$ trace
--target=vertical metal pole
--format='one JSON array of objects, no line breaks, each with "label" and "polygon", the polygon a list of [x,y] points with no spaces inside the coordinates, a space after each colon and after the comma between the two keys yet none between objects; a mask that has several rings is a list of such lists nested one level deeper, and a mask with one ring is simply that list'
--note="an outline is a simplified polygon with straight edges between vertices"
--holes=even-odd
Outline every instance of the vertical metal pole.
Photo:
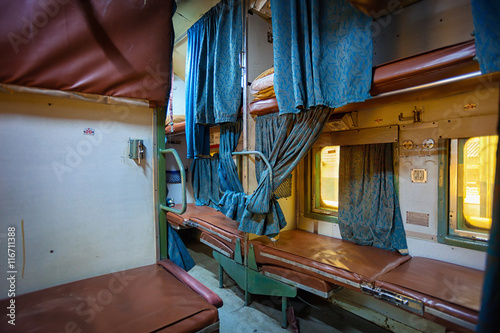
[{"label": "vertical metal pole", "polygon": [[[241,59],[242,75],[242,121],[243,149],[244,151],[248,150],[248,95],[248,86],[247,88],[248,77],[247,66],[248,62],[247,51],[248,41],[247,30],[248,32],[247,0],[242,0],[241,6],[242,26],[242,55]],[[248,234],[244,233],[244,255],[245,277],[245,305],[249,305],[250,300],[250,296],[248,292]],[[248,156],[243,156],[242,170],[243,178],[242,176],[244,190],[248,192]]]},{"label": "vertical metal pole", "polygon": [[224,270],[221,264],[219,262],[219,288],[223,288],[224,272]]},{"label": "vertical metal pole", "polygon": [[[248,79],[248,74],[247,70],[248,60],[247,50],[248,46],[248,37],[247,33],[248,27],[248,21],[247,0],[242,0],[242,63],[242,90],[243,94],[242,99],[243,129],[242,127],[243,143],[243,149],[244,151],[248,150],[248,89],[247,85]],[[243,175],[247,180],[249,175],[245,174]],[[246,180],[243,185],[248,185]]]},{"label": "vertical metal pole", "polygon": [[165,149],[165,125],[166,111],[165,107],[156,107],[156,125],[157,129],[156,142],[156,150],[155,150],[157,161],[157,168],[156,173],[157,185],[157,204],[156,202],[158,218],[159,227],[158,225],[159,235],[160,259],[168,258],[168,250],[167,241],[168,237],[167,233],[166,214],[160,207],[161,204],[165,204],[166,200],[166,183],[165,162],[165,158],[164,154],[160,153],[160,150]]},{"label": "vertical metal pole", "polygon": [[281,327],[285,329],[287,328],[287,311],[286,313],[287,307],[287,298],[286,296],[282,296],[282,316]]}]

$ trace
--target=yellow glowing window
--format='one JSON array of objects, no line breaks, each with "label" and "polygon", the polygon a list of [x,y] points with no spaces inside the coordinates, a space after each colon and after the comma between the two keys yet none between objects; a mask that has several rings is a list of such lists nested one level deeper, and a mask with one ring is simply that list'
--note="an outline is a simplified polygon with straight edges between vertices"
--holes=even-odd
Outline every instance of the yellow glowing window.
[{"label": "yellow glowing window", "polygon": [[321,207],[338,210],[338,200],[339,168],[340,146],[329,146],[322,149],[320,155],[320,173],[319,182]]},{"label": "yellow glowing window", "polygon": [[462,204],[463,209],[462,213],[467,227],[483,229],[490,229],[491,225],[491,218],[496,159],[496,149],[498,140],[498,136],[485,136],[483,137],[473,137],[463,142],[463,149],[462,153],[463,169],[462,177],[459,177],[458,182],[459,190],[462,189]]}]

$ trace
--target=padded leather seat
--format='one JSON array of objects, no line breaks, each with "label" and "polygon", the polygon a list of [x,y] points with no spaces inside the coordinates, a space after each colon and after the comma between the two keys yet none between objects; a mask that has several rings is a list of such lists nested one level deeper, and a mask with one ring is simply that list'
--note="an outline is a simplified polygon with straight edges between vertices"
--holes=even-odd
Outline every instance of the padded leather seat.
[{"label": "padded leather seat", "polygon": [[[220,212],[208,206],[197,206],[194,204],[187,204],[187,208],[185,213],[180,215],[175,213],[169,212],[166,214],[168,222],[174,226],[193,227],[200,229],[202,232],[201,238],[202,242],[225,255],[229,254],[232,259],[237,239],[243,240],[244,233],[238,229],[239,223],[229,218]],[[180,204],[173,207],[180,209]]]},{"label": "padded leather seat", "polygon": [[[218,309],[211,302],[220,307],[223,303],[218,296],[196,281],[183,280],[183,274],[189,275],[169,261],[165,260],[155,264],[110,274],[99,276],[16,296],[16,317],[15,326],[8,324],[9,317],[4,315],[0,319],[0,332],[74,332],[78,331],[87,332],[193,332],[214,326],[212,332],[218,329]],[[0,300],[0,305],[4,310],[9,305],[10,299]]]},{"label": "padded leather seat", "polygon": [[298,288],[307,291],[325,298],[329,298],[339,286],[325,281],[319,278],[293,270],[277,266],[269,265],[262,265],[261,272],[265,275],[289,284],[293,285]]},{"label": "padded leather seat", "polygon": [[414,257],[409,261],[395,269],[379,277],[374,286],[420,300],[424,303],[424,317],[441,322],[447,326],[454,323],[462,323],[458,327],[453,324],[453,329],[462,329],[467,326],[472,330],[478,319],[481,301],[481,294],[484,277],[484,272],[477,270],[428,258]]},{"label": "padded leather seat", "polygon": [[359,290],[361,282],[369,283],[375,280],[380,276],[394,269],[410,259],[410,256],[403,256],[398,253],[367,246],[358,245],[352,242],[315,234],[300,230],[288,230],[280,233],[279,240],[274,244],[265,236],[254,239],[249,243],[254,247],[257,263],[284,267],[323,279],[328,282]]}]

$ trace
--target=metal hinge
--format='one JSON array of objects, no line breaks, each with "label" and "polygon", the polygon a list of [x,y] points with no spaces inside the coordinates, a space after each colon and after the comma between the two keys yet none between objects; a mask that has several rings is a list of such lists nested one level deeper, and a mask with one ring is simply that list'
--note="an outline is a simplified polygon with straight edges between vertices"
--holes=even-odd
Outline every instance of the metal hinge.
[{"label": "metal hinge", "polygon": [[374,287],[369,284],[365,283],[361,285],[361,291],[365,293],[373,296],[376,298],[405,309],[411,311],[420,315],[423,315],[424,311],[424,307],[423,302],[410,297],[405,296],[391,291],[385,290],[379,287]]}]

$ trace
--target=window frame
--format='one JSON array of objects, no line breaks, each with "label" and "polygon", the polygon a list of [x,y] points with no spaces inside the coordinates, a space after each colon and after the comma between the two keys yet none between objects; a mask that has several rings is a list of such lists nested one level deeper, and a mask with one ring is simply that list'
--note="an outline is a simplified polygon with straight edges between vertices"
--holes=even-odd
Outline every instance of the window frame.
[{"label": "window frame", "polygon": [[320,147],[313,147],[306,157],[306,165],[304,175],[304,183],[307,184],[306,189],[306,194],[304,199],[305,207],[304,215],[305,217],[317,220],[334,223],[338,223],[338,210],[323,208],[318,204],[321,200],[321,192],[316,190],[319,185],[321,177],[320,172],[316,172],[321,166],[321,150],[327,146],[322,146]]},{"label": "window frame", "polygon": [[[456,193],[458,189],[458,164],[459,156],[458,141],[461,139],[439,139],[439,157],[438,206],[438,242],[449,245],[481,251],[487,251],[488,245],[489,233],[487,237],[477,237],[478,234],[484,235],[484,234],[463,230],[450,230],[450,226],[455,228],[459,224],[458,217],[460,211],[458,200]],[[453,190],[456,195],[451,195]],[[450,211],[453,207],[454,211]]]}]

